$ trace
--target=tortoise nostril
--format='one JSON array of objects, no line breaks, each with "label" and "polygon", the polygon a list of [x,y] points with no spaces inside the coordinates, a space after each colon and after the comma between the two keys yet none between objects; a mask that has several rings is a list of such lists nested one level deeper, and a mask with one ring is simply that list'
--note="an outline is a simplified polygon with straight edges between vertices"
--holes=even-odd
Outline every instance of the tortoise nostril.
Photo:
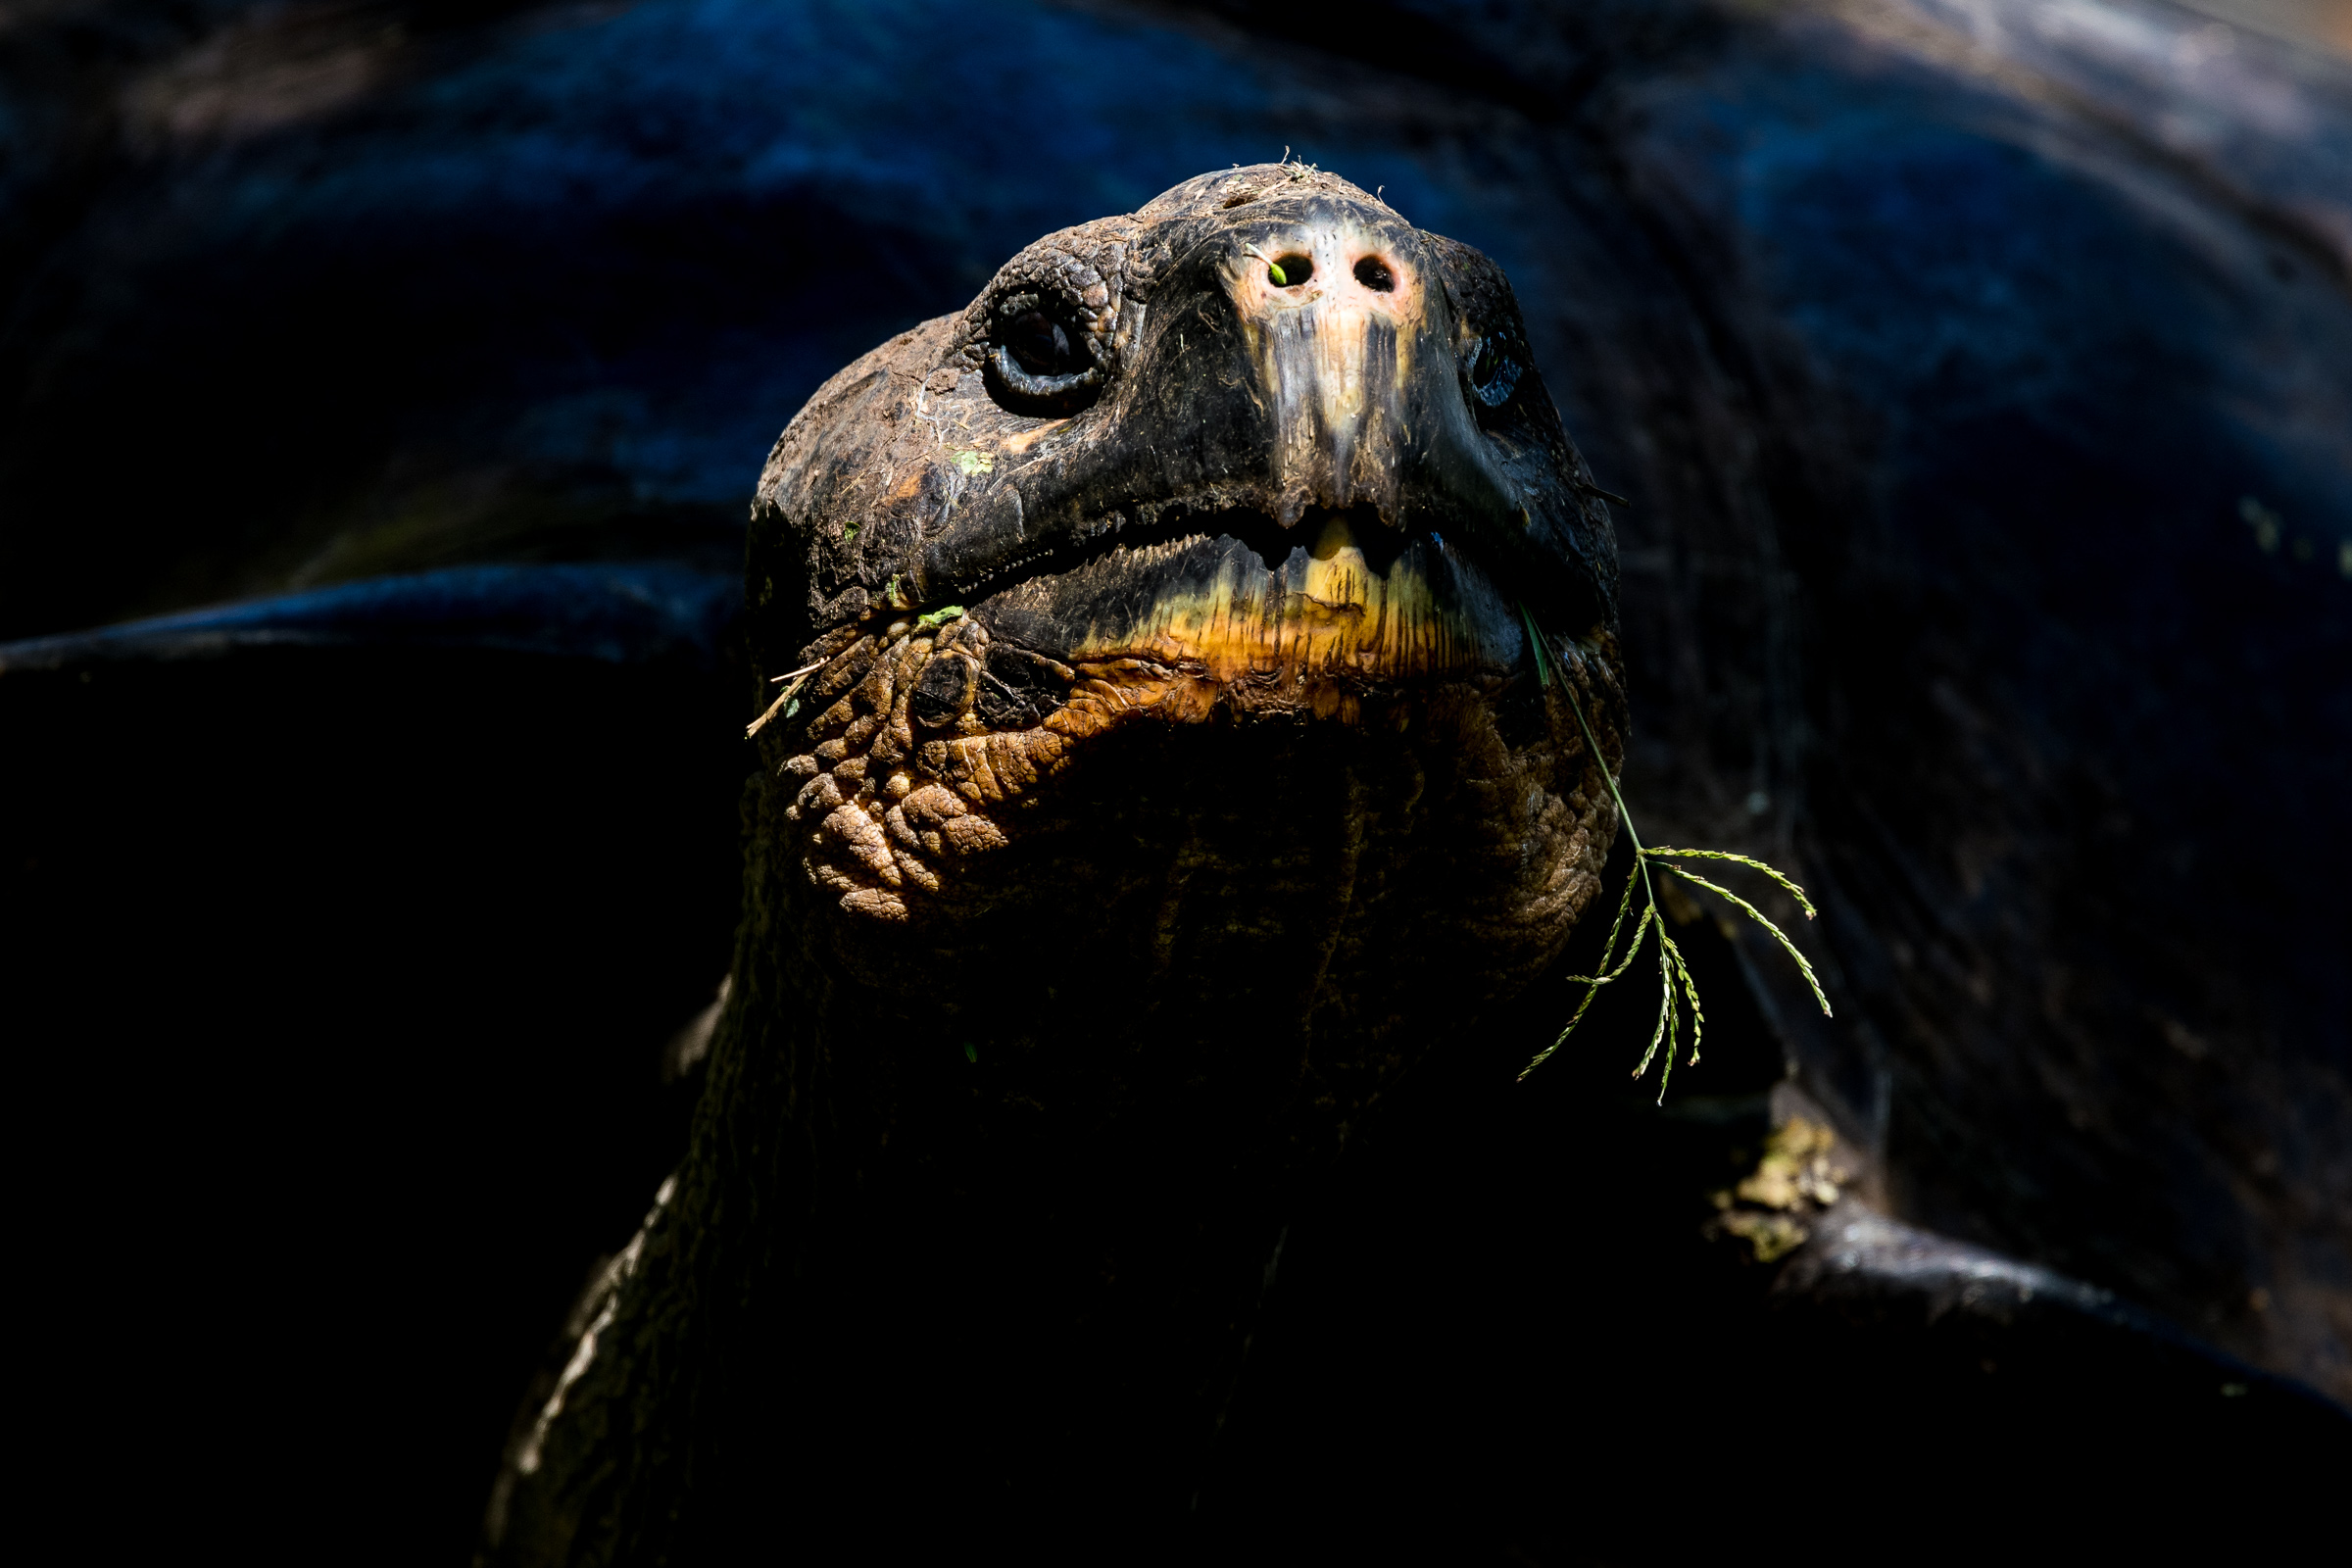
[{"label": "tortoise nostril", "polygon": [[1298,253],[1288,253],[1277,258],[1274,264],[1274,270],[1278,273],[1280,286],[1297,287],[1310,279],[1314,273],[1314,264],[1308,256]]},{"label": "tortoise nostril", "polygon": [[1377,257],[1367,256],[1358,261],[1353,269],[1354,276],[1365,288],[1377,292],[1392,292],[1396,286],[1395,272],[1385,261]]}]

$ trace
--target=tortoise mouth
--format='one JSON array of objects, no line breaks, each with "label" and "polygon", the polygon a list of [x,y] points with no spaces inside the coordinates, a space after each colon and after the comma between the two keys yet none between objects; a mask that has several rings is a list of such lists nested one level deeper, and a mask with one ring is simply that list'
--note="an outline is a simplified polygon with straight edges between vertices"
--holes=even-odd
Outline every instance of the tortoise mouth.
[{"label": "tortoise mouth", "polygon": [[1290,528],[1259,513],[1239,510],[1096,536],[1090,549],[1033,563],[1024,577],[970,610],[995,646],[1076,665],[1124,659],[1156,662],[1189,679],[1244,690],[1259,703],[1275,694],[1336,683],[1355,690],[1512,669],[1527,657],[1519,617],[1494,578],[1440,527],[1406,531],[1388,526],[1367,507],[1345,512],[1311,511]]}]

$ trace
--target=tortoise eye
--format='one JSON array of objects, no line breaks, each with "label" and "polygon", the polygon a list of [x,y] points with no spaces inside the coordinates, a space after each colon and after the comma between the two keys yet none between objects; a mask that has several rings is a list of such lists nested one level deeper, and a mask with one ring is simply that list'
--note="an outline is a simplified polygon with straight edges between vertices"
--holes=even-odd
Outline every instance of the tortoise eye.
[{"label": "tortoise eye", "polygon": [[1069,324],[1069,316],[1030,295],[1009,300],[1001,309],[983,361],[992,396],[1011,412],[1032,416],[1072,415],[1092,403],[1106,379],[1105,370],[1094,361],[1086,334]]},{"label": "tortoise eye", "polygon": [[1467,377],[1474,395],[1487,409],[1496,409],[1509,400],[1523,372],[1523,368],[1509,353],[1505,341],[1491,337],[1480,342],[1469,367]]},{"label": "tortoise eye", "polygon": [[1023,368],[1036,376],[1057,376],[1069,374],[1078,368],[1065,328],[1041,311],[1032,310],[1016,319],[1006,332],[1004,341]]}]

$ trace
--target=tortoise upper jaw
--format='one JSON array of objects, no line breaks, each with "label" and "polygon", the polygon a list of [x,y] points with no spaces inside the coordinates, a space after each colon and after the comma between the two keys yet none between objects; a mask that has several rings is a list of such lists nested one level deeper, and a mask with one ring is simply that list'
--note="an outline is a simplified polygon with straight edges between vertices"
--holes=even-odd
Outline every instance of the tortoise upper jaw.
[{"label": "tortoise upper jaw", "polygon": [[1338,510],[1370,505],[1391,524],[1402,526],[1402,481],[1417,455],[1412,426],[1428,413],[1414,395],[1418,377],[1431,372],[1451,391],[1455,372],[1445,327],[1443,292],[1429,288],[1417,243],[1396,223],[1339,207],[1291,221],[1259,222],[1230,234],[1211,250],[1204,293],[1221,292],[1239,327],[1240,354],[1250,363],[1250,403],[1264,423],[1270,512],[1286,525],[1295,524],[1310,505]]},{"label": "tortoise upper jaw", "polygon": [[1069,418],[1007,432],[940,525],[928,531],[906,560],[906,586],[920,603],[968,603],[999,590],[1078,543],[1194,516],[1247,509],[1295,527],[1314,509],[1370,514],[1400,535],[1432,531],[1541,605],[1571,605],[1557,619],[1575,630],[1603,615],[1609,596],[1585,549],[1580,502],[1546,461],[1513,465],[1469,412],[1455,347],[1456,327],[1435,255],[1417,233],[1387,213],[1322,197],[1288,214],[1216,228],[1162,273],[1121,337],[1121,370],[1098,405]]}]

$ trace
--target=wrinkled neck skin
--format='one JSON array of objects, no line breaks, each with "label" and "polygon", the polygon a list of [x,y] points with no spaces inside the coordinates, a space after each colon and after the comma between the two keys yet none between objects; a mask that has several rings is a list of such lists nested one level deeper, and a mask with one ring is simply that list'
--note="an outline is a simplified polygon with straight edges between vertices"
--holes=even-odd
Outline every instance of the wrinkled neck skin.
[{"label": "wrinkled neck skin", "polygon": [[734,982],[688,1158],[600,1297],[560,1386],[512,1452],[488,1530],[500,1562],[730,1559],[810,1517],[906,1517],[1019,1520],[1176,1522],[1203,1472],[1287,1225],[1308,1189],[1416,1060],[1468,1050],[1483,1015],[1556,959],[1592,896],[1617,823],[1606,787],[1626,735],[1612,533],[1526,354],[1507,287],[1484,257],[1413,228],[1346,182],[1282,166],[1192,180],[1137,215],[1051,236],[1014,261],[969,312],[913,330],[836,376],[778,441],[753,520],[753,643],[765,693]]},{"label": "wrinkled neck skin", "polygon": [[765,1246],[737,1256],[738,1238],[709,1237],[707,1298],[743,1293],[746,1345],[790,1324],[814,1362],[774,1369],[808,1436],[827,1447],[859,1429],[872,1455],[942,1446],[988,1480],[989,1505],[1043,1517],[1110,1508],[1128,1518],[1176,1518],[1207,1460],[1284,1226],[1391,1084],[1429,1053],[1460,1050],[1486,1010],[1556,956],[1608,850],[1584,822],[1603,785],[1580,750],[1511,752],[1484,703],[1467,692],[1399,699],[1359,731],[1335,725],[1150,726],[1122,736],[1004,851],[986,900],[924,923],[881,926],[844,912],[796,852],[789,778],[760,792],[755,924],[747,933],[733,1010],[682,1192],[695,1212],[764,1214]]}]

